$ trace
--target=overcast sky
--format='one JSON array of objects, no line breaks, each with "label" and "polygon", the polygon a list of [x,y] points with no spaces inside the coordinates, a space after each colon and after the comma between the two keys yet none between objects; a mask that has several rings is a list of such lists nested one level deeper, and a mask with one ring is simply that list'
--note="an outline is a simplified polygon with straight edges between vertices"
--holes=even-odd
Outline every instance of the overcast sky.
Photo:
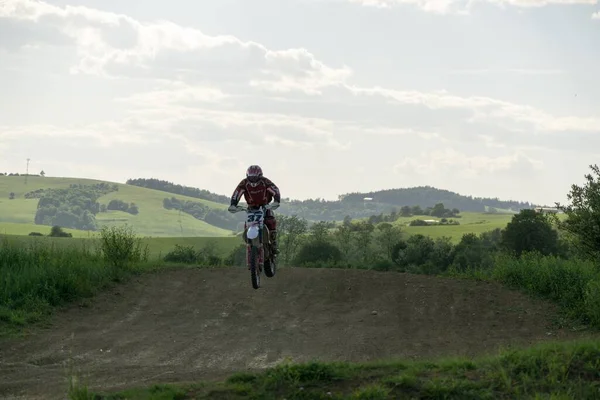
[{"label": "overcast sky", "polygon": [[121,182],[134,177],[154,177],[230,195],[249,164],[258,163],[287,198],[333,198],[348,192],[430,185],[460,193],[546,203],[564,201],[572,183],[581,183],[591,164],[600,162],[600,5],[597,0],[177,0],[56,0],[52,1],[0,0],[0,171],[24,172],[28,156],[32,172],[43,170],[50,176],[88,177]]}]

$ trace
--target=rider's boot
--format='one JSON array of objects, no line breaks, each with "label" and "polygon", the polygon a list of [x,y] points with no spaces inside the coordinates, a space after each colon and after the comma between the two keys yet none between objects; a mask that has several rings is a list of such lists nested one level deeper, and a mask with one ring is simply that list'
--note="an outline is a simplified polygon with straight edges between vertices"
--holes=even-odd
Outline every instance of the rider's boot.
[{"label": "rider's boot", "polygon": [[279,253],[277,237],[277,231],[274,230],[270,232],[272,247],[272,251],[274,255],[277,255]]}]

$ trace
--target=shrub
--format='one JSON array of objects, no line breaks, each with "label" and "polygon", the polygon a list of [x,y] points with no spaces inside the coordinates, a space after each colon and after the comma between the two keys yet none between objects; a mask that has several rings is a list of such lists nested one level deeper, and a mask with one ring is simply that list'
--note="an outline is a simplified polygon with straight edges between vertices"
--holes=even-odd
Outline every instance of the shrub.
[{"label": "shrub", "polygon": [[169,262],[191,264],[200,264],[204,257],[199,252],[195,250],[193,246],[183,246],[176,244],[175,249],[167,253],[164,258],[164,262]]},{"label": "shrub", "polygon": [[301,246],[295,259],[295,263],[298,265],[303,265],[313,263],[318,263],[322,262],[327,263],[335,263],[342,260],[342,254],[338,247],[328,241],[314,241],[314,240],[306,243]]},{"label": "shrub", "polygon": [[117,226],[107,227],[106,226],[101,229],[101,248],[105,261],[111,265],[120,268],[126,268],[135,263],[148,260],[148,247],[142,248],[141,239],[137,238],[132,228],[127,226],[115,227]]},{"label": "shrub", "polygon": [[49,235],[49,236],[54,237],[72,237],[72,234],[70,233],[64,232],[62,228],[59,226],[53,226]]},{"label": "shrub", "polygon": [[230,254],[224,259],[224,264],[228,266],[246,266],[246,244],[240,244],[230,252]]}]

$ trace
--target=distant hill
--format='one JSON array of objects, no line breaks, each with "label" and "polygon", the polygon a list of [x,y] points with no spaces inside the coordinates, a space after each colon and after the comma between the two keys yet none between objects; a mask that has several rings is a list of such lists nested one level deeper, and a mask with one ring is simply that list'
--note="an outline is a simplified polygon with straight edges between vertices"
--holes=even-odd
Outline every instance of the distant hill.
[{"label": "distant hill", "polygon": [[81,231],[93,232],[104,226],[127,224],[134,227],[138,234],[146,236],[205,236],[228,236],[239,227],[241,216],[228,213],[225,205],[211,201],[174,194],[167,195],[162,191],[111,182],[87,179],[28,176],[26,183],[24,176],[0,176],[0,223],[26,224],[30,227],[38,226],[37,231],[46,232],[52,224]]},{"label": "distant hill", "polygon": [[[381,213],[389,213],[404,206],[419,206],[424,209],[442,203],[449,209],[456,208],[461,211],[472,212],[485,212],[491,209],[502,211],[512,210],[516,212],[524,208],[532,208],[531,204],[527,202],[509,201],[502,201],[498,199],[465,196],[449,191],[426,186],[401,189],[393,189],[367,193],[352,193],[340,196],[340,200],[330,201],[319,199],[299,200],[285,199],[278,212],[284,215],[291,215],[295,214],[308,220],[315,221],[323,220],[330,221],[341,221],[347,216],[354,218],[362,218]],[[127,184],[150,188],[176,194],[181,194],[191,197],[208,200],[223,204],[229,204],[229,197],[213,193],[207,190],[185,186],[162,180],[137,178],[127,180]],[[364,202],[365,197],[372,198],[372,201]]]},{"label": "distant hill", "polygon": [[413,206],[418,205],[422,207],[432,207],[438,203],[442,203],[448,208],[457,208],[462,211],[475,212],[486,212],[488,207],[500,210],[511,210],[516,212],[526,208],[532,208],[533,204],[526,202],[510,200],[500,200],[497,198],[485,198],[461,195],[457,193],[447,190],[439,189],[429,186],[422,186],[418,187],[393,189],[364,193],[352,193],[340,196],[341,202],[358,205],[362,205],[365,198],[372,198],[372,202],[398,206]]}]

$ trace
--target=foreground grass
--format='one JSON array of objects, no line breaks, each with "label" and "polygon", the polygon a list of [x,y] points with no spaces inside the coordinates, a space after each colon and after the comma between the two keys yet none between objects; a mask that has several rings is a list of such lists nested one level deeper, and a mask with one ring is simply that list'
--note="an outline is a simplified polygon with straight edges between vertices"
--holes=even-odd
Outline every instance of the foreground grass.
[{"label": "foreground grass", "polygon": [[497,255],[492,269],[474,269],[463,271],[450,270],[448,275],[453,276],[497,281],[512,289],[520,290],[530,295],[552,301],[560,306],[563,313],[567,319],[600,329],[600,271],[594,262],[574,259],[565,260],[554,256],[543,256],[533,253],[528,253],[519,258],[510,255],[502,254]]},{"label": "foreground grass", "polygon": [[82,298],[90,297],[112,284],[123,280],[134,274],[151,267],[141,246],[131,238],[117,232],[111,239],[107,246],[95,247],[62,247],[35,242],[25,246],[0,239],[0,335],[20,332],[30,325],[44,321],[56,308]]},{"label": "foreground grass", "polygon": [[585,399],[598,398],[600,394],[600,341],[579,341],[569,343],[558,343],[539,345],[529,349],[506,351],[497,356],[475,360],[459,359],[434,362],[398,362],[363,364],[329,363],[283,364],[260,373],[239,373],[220,383],[204,383],[192,385],[155,385],[148,388],[132,389],[112,394],[89,394],[86,388],[73,388],[70,399],[102,399],[106,400],[129,399],[285,399],[451,399]]}]

